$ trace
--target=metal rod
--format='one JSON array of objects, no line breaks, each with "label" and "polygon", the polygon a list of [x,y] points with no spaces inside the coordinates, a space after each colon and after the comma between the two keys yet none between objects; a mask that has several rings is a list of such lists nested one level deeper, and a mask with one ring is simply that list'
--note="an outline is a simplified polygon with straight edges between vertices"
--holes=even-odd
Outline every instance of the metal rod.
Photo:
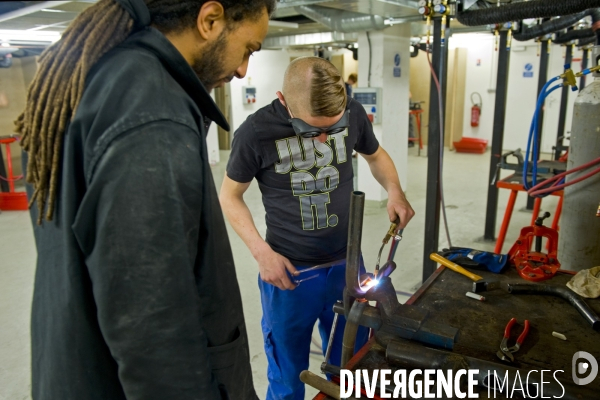
[{"label": "metal rod", "polygon": [[[565,133],[566,114],[567,110],[569,92],[571,89],[568,85],[564,85],[561,91],[561,101],[559,111],[559,117],[557,135],[554,158],[556,160],[560,159],[561,153],[564,149],[563,140]],[[565,59],[564,63],[565,65],[569,64],[570,65],[572,61],[573,49],[573,45],[567,45],[566,48]]]},{"label": "metal rod", "polygon": [[[300,373],[300,380],[304,383],[316,389],[330,397],[337,400],[340,400],[341,389],[340,386],[321,377],[309,371],[305,370]],[[355,397],[349,397],[349,399],[355,399]]]},{"label": "metal rod", "polygon": [[540,284],[530,284],[512,283],[507,285],[506,290],[512,294],[526,294],[549,295],[560,297],[569,302],[584,318],[592,327],[595,331],[600,331],[600,319],[596,313],[587,304],[582,297],[567,289],[566,288]]},{"label": "metal rod", "polygon": [[[434,79],[432,75],[430,86],[430,101],[427,156],[428,156],[425,219],[424,250],[423,255],[423,273],[422,280],[426,281],[437,268],[436,263],[429,259],[429,254],[438,251],[439,243],[439,236],[440,208],[441,202],[439,181],[440,177],[440,151],[443,146],[443,142],[440,138],[440,131],[441,119],[438,92]],[[440,18],[433,18],[433,46],[431,50],[432,66],[442,88],[442,102],[445,103],[445,95],[447,55],[447,46],[442,46],[441,40],[442,22]],[[442,135],[445,129],[441,125]]]},{"label": "metal rod", "polygon": [[[4,163],[3,155],[1,151],[0,152],[0,176],[5,178],[9,178],[8,177]],[[0,192],[9,192],[9,188],[8,181],[6,181],[2,179],[0,179]]]},{"label": "metal rod", "polygon": [[[546,83],[548,79],[547,76],[548,72],[549,58],[549,53],[548,53],[550,44],[548,40],[541,41],[540,62],[537,95],[536,100],[539,96],[543,87]],[[539,113],[538,121],[539,121],[538,127],[539,131],[539,135],[537,137],[537,147],[540,151],[538,151],[538,159],[541,152],[541,144],[542,140],[543,131],[544,109],[543,106]],[[533,210],[534,204],[535,199],[528,195],[527,200],[526,210]]]},{"label": "metal rod", "polygon": [[354,350],[359,323],[360,319],[365,308],[368,303],[367,301],[355,301],[348,316],[345,326],[342,347],[340,367],[344,368],[345,366],[354,354]]},{"label": "metal rod", "polygon": [[[507,31],[499,31],[498,61],[495,102],[491,152],[490,159],[489,179],[488,182],[496,182],[499,178],[499,171],[497,167],[501,160],[505,122],[509,69],[510,51],[507,47],[507,39],[508,35]],[[489,185],[488,190],[484,236],[484,240],[495,241],[496,222],[498,206],[498,188],[494,185]]]},{"label": "metal rod", "polygon": [[365,195],[362,191],[353,191],[351,195],[350,204],[350,210],[348,230],[348,234],[346,264],[346,287],[349,295],[354,297],[360,293],[360,284],[359,279],[361,248],[361,244]]},{"label": "metal rod", "polygon": [[[582,49],[582,60],[581,69],[582,71],[587,68],[588,62],[588,54],[589,50],[587,49]],[[580,91],[582,91],[585,86],[586,82],[586,77],[587,76],[583,75],[580,77],[579,90]]]},{"label": "metal rod", "polygon": [[325,364],[328,364],[331,352],[332,345],[334,338],[336,330],[339,315],[340,314],[334,313],[334,318],[329,338],[326,352],[325,357]]}]

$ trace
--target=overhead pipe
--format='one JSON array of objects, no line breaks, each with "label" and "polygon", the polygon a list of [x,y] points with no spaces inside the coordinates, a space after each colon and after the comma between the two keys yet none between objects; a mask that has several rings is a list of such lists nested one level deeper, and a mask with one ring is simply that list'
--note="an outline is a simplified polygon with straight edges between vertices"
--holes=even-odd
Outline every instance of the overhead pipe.
[{"label": "overhead pipe", "polygon": [[578,13],[593,8],[600,7],[600,0],[531,0],[533,1],[522,2],[496,7],[461,12],[457,14],[457,19],[461,24],[469,26],[475,26],[492,24],[496,24],[533,18],[548,18],[561,15],[568,15]]},{"label": "overhead pipe", "polygon": [[419,53],[419,46],[417,45],[412,45],[413,49],[410,54],[410,57],[413,58],[417,57]]},{"label": "overhead pipe", "polygon": [[519,32],[513,33],[513,38],[518,41],[526,41],[562,30],[570,27],[591,13],[592,10],[588,10],[583,12],[571,15],[559,17],[560,18],[547,21],[541,24],[526,28],[521,23],[521,28]]},{"label": "overhead pipe", "polygon": [[560,35],[556,35],[553,41],[556,44],[564,44],[574,40],[582,39],[586,39],[591,37],[595,37],[594,33],[591,28],[586,28],[588,29],[572,30]]},{"label": "overhead pipe", "polygon": [[36,12],[40,11],[44,9],[51,9],[60,5],[67,3],[71,3],[73,1],[46,1],[42,2],[38,2],[34,4],[12,11],[6,12],[0,16],[0,22],[5,22],[17,18],[29,15]]},{"label": "overhead pipe", "polygon": [[586,14],[591,15],[592,21],[592,27],[588,29],[570,31],[562,35],[557,36],[554,41],[556,43],[566,43],[572,40],[579,40],[579,45],[581,46],[594,43],[597,45],[600,44],[600,8],[595,8],[587,11]]},{"label": "overhead pipe", "polygon": [[299,13],[316,22],[323,24],[333,31],[350,33],[351,32],[364,31],[381,30],[387,27],[384,18],[378,15],[370,15],[341,10],[332,8],[314,5],[295,6],[295,10]]},{"label": "overhead pipe", "polygon": [[[581,39],[578,40],[577,45],[581,47],[581,46],[585,46],[591,44],[595,44],[597,41],[596,35],[592,36]],[[582,76],[583,79],[586,76]]]}]

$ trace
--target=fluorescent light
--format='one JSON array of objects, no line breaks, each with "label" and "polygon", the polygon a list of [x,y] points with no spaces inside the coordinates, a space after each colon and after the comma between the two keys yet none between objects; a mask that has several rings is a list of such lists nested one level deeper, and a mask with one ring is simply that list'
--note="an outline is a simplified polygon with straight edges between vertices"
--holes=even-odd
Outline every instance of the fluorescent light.
[{"label": "fluorescent light", "polygon": [[53,9],[41,9],[41,11],[46,12],[63,13],[67,12],[68,11]]},{"label": "fluorescent light", "polygon": [[298,23],[286,22],[285,21],[269,20],[268,23],[269,27],[273,27],[291,29],[298,29],[299,25]]},{"label": "fluorescent light", "polygon": [[42,44],[48,44],[53,43],[59,40],[61,36],[60,32],[50,31],[33,31],[11,30],[0,30],[0,36],[3,42],[11,42],[16,45],[19,42],[34,42]]}]

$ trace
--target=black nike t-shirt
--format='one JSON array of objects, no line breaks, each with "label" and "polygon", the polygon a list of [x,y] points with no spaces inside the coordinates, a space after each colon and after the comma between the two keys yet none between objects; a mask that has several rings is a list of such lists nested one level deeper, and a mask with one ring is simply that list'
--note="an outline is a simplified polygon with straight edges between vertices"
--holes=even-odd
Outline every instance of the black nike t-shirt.
[{"label": "black nike t-shirt", "polygon": [[353,179],[352,156],[353,150],[366,155],[372,154],[380,147],[362,104],[349,98],[347,107],[350,111],[350,127],[343,132],[328,136],[327,142],[321,143],[316,140],[297,137],[289,121],[290,116],[278,99],[250,116],[235,132],[227,172],[228,178],[241,183],[250,182],[254,177],[258,181],[266,212],[267,235],[266,240],[273,250],[281,254],[297,265],[311,265],[345,258],[347,236],[350,195],[353,189]]}]

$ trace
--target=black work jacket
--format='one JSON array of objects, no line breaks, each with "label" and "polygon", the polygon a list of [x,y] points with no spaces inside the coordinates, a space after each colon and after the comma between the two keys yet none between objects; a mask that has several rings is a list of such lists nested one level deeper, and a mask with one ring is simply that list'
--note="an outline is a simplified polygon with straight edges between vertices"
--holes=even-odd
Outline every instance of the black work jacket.
[{"label": "black work jacket", "polygon": [[32,314],[32,391],[34,400],[207,399],[257,399],[252,383],[248,344],[240,294],[227,233],[209,165],[205,140],[208,118],[229,129],[226,121],[182,55],[163,35],[151,27],[135,34],[101,59],[89,73],[83,97],[65,136],[59,192],[53,221],[36,226],[37,209],[31,210],[38,255]]}]

